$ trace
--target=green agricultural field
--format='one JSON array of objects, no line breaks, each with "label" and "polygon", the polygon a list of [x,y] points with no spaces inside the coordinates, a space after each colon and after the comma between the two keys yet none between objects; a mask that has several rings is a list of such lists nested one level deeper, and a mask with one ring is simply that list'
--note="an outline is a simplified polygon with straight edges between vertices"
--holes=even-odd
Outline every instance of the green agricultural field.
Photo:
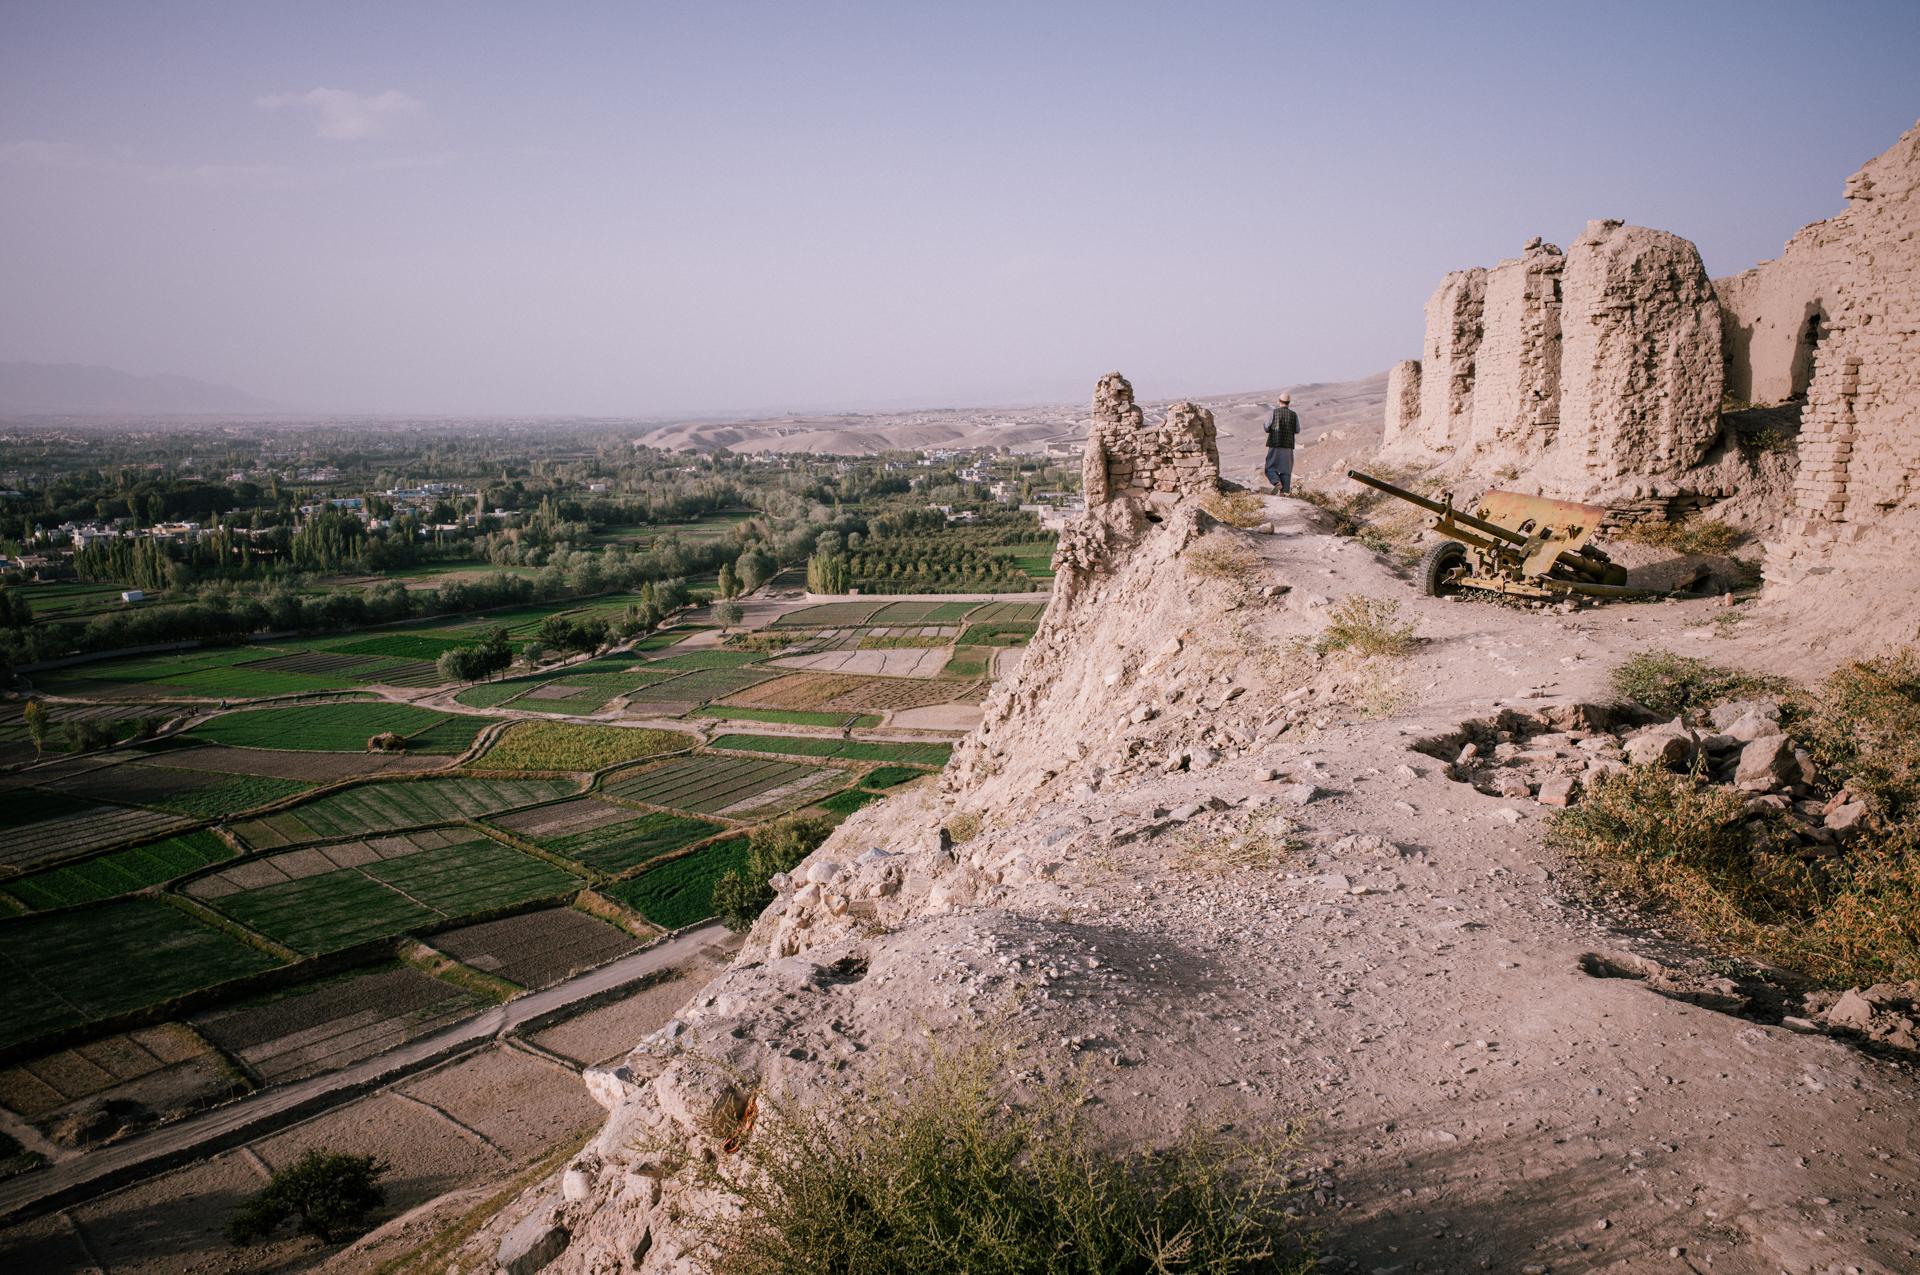
[{"label": "green agricultural field", "polygon": [[925,777],[931,772],[904,766],[892,765],[885,765],[876,768],[860,778],[859,787],[871,790],[880,790],[893,787]]},{"label": "green agricultural field", "polygon": [[1047,604],[1043,602],[995,602],[987,604],[968,616],[970,622],[976,625],[1003,622],[1018,624],[1023,623],[1037,623]]},{"label": "green agricultural field", "polygon": [[267,776],[233,775],[202,786],[179,790],[146,803],[160,808],[205,819],[219,819],[247,811],[305,792],[313,787],[311,783]]},{"label": "green agricultural field", "polygon": [[740,838],[717,843],[646,870],[638,876],[609,887],[604,893],[631,907],[653,923],[667,929],[677,929],[713,915],[712,886],[725,871],[746,868],[747,840]]},{"label": "green agricultural field", "polygon": [[774,621],[773,628],[837,628],[862,624],[884,604],[884,599],[818,604],[801,608],[783,615]]},{"label": "green agricultural field", "polygon": [[795,736],[725,734],[714,739],[710,746],[716,749],[813,757],[906,763],[933,766],[944,766],[951,755],[951,746],[943,743],[883,742]]},{"label": "green agricultural field", "polygon": [[652,813],[635,819],[558,837],[538,839],[536,844],[611,875],[622,872],[646,861],[721,832],[722,825],[665,813]]},{"label": "green agricultural field", "polygon": [[199,867],[229,859],[236,852],[212,832],[203,830],[182,834],[63,867],[17,878],[5,884],[5,891],[31,910],[49,909],[110,898],[164,882]]},{"label": "green agricultural field", "polygon": [[444,652],[474,644],[461,638],[434,635],[417,632],[379,634],[343,644],[330,646],[332,651],[347,655],[384,656],[415,660],[436,660]]},{"label": "green agricultural field", "polygon": [[160,1002],[177,995],[272,967],[278,963],[271,957],[165,903],[151,899],[130,899],[53,914],[0,920],[0,1046],[18,1043],[54,1030]]},{"label": "green agricultural field", "polygon": [[884,799],[887,794],[851,789],[836,794],[816,804],[821,808],[841,818],[848,816],[867,804]]},{"label": "green agricultural field", "polygon": [[974,647],[1008,647],[1025,645],[1030,641],[1037,627],[1034,622],[1001,621],[976,623],[968,627],[959,639],[958,645]]},{"label": "green agricultural field", "polygon": [[964,680],[975,680],[989,675],[993,651],[987,648],[956,646],[946,665],[942,668],[940,676],[951,679]]},{"label": "green agricultural field", "polygon": [[476,684],[456,693],[455,698],[458,703],[471,707],[484,708],[496,707],[521,694],[537,683],[531,680],[515,680]]},{"label": "green agricultural field", "polygon": [[597,771],[626,762],[690,748],[699,742],[694,736],[668,731],[548,722],[521,722],[507,729],[475,764],[484,769]]},{"label": "green agricultural field", "polygon": [[699,754],[675,759],[631,773],[605,785],[602,791],[614,797],[701,814],[724,814],[739,807],[739,816],[770,814],[804,804],[845,783],[846,773],[777,760]]},{"label": "green agricultural field", "polygon": [[1052,539],[998,547],[992,551],[999,555],[1010,557],[1018,568],[1035,579],[1049,579],[1053,578],[1052,559],[1056,542]]},{"label": "green agricultural field", "polygon": [[581,887],[580,879],[554,865],[478,836],[469,842],[346,868],[219,897],[213,906],[249,927],[304,954],[319,954],[499,907],[563,895]]},{"label": "green agricultural field", "polygon": [[8,789],[4,802],[0,800],[0,831],[60,817],[79,814],[97,808],[98,803],[43,789],[33,788]]},{"label": "green agricultural field", "polygon": [[407,705],[374,701],[337,703],[233,712],[192,729],[191,737],[231,746],[300,751],[363,751],[370,737],[388,731],[408,737],[411,751],[451,754],[462,752],[492,719],[441,714]]},{"label": "green agricultural field", "polygon": [[647,667],[654,669],[699,670],[728,669],[755,662],[762,657],[760,653],[713,648],[686,652],[651,661]]},{"label": "green agricultural field", "polygon": [[695,710],[689,716],[732,720],[838,728],[879,726],[882,720],[878,715],[844,712],[830,712],[716,705],[710,705]]},{"label": "green agricultural field", "polygon": [[655,688],[649,685],[642,688],[647,694],[698,700],[732,695],[779,675],[780,671],[754,668],[714,668],[687,673]]},{"label": "green agricultural field", "polygon": [[232,831],[254,849],[271,849],[297,842],[352,837],[477,817],[570,795],[575,782],[562,779],[493,779],[458,776],[418,781],[389,781],[366,784],[331,793],[296,807],[235,825]]}]

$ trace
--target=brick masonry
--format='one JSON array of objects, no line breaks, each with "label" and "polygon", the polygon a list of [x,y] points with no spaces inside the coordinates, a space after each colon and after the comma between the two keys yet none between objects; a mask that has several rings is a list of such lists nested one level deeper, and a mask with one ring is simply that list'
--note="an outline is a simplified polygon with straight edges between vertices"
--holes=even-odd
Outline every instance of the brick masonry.
[{"label": "brick masonry", "polygon": [[1190,402],[1174,403],[1160,427],[1148,429],[1129,382],[1117,371],[1100,378],[1093,397],[1091,425],[1083,458],[1083,486],[1089,507],[1128,497],[1159,507],[1187,497],[1219,491],[1219,459],[1214,418],[1209,410]]}]

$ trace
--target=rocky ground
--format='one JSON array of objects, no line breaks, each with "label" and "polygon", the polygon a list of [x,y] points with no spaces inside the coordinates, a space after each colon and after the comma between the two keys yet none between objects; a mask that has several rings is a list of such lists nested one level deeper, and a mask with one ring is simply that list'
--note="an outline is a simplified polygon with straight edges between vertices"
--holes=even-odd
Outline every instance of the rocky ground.
[{"label": "rocky ground", "polygon": [[[841,1102],[852,1076],[878,1074],[904,1051],[998,1035],[1022,1046],[1016,1085],[1085,1070],[1099,1127],[1118,1144],[1159,1141],[1187,1126],[1304,1129],[1303,1197],[1335,1271],[1901,1272],[1920,1268],[1913,1069],[1896,1050],[1863,1049],[1845,1020],[1898,1009],[1899,989],[1863,989],[1813,1005],[1759,1005],[1723,985],[1705,953],[1639,919],[1592,904],[1585,881],[1541,845],[1542,823],[1587,773],[1634,749],[1705,748],[1736,784],[1766,731],[1764,706],[1688,733],[1684,744],[1637,744],[1633,724],[1591,721],[1578,706],[1604,701],[1607,670],[1632,653],[1658,646],[1747,669],[1811,675],[1765,613],[1701,600],[1559,612],[1421,597],[1379,557],[1299,501],[1267,499],[1271,532],[1222,529],[1186,505],[1158,524],[1108,505],[1063,541],[1064,572],[1040,635],[942,781],[858,813],[788,880],[733,965],[621,1064],[589,1073],[608,1125],[566,1171],[517,1200],[462,1252],[464,1269],[696,1270],[684,1214],[709,1204],[674,1166],[684,1155],[721,1154],[763,1101]],[[1421,638],[1411,655],[1364,660],[1303,651],[1349,594],[1399,599]],[[1772,748],[1752,796],[1804,801],[1791,745]],[[1800,810],[1815,841],[1835,809]]]}]

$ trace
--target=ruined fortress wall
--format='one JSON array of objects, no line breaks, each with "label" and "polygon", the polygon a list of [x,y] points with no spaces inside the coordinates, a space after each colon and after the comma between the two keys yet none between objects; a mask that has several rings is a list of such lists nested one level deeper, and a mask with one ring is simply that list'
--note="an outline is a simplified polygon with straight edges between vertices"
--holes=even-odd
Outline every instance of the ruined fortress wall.
[{"label": "ruined fortress wall", "polygon": [[1758,405],[1775,405],[1804,398],[1810,386],[1814,355],[1819,341],[1826,335],[1836,262],[1812,244],[1803,244],[1804,232],[1778,260],[1765,262],[1741,274],[1713,281],[1721,306],[1725,392],[1729,398]]},{"label": "ruined fortress wall", "polygon": [[1419,360],[1403,360],[1389,371],[1386,392],[1383,446],[1389,450],[1418,442],[1421,405],[1422,365]]},{"label": "ruined fortress wall", "polygon": [[1553,443],[1560,421],[1560,397],[1562,281],[1566,258],[1559,248],[1534,239],[1527,244],[1520,258],[1506,260],[1487,272],[1484,291],[1483,334],[1474,359],[1470,438],[1476,451],[1498,450],[1517,461],[1537,456]]},{"label": "ruined fortress wall", "polygon": [[1426,323],[1422,364],[1419,442],[1430,451],[1443,451],[1458,447],[1469,439],[1477,352],[1481,342],[1486,270],[1477,267],[1447,274],[1424,308]]},{"label": "ruined fortress wall", "polygon": [[1893,548],[1920,525],[1920,314],[1920,124],[1855,174],[1846,186],[1847,210],[1800,232],[1782,255],[1824,275],[1829,328],[1815,352],[1801,431],[1793,513],[1768,556],[1769,579],[1793,581],[1820,567],[1834,545],[1874,544]]},{"label": "ruined fortress wall", "polygon": [[1720,306],[1694,244],[1666,232],[1605,220],[1592,222],[1568,252],[1564,272],[1560,427],[1553,458],[1562,482],[1581,477],[1596,492],[1622,480],[1674,477],[1699,463],[1719,433],[1723,375]]},{"label": "ruined fortress wall", "polygon": [[1210,411],[1191,402],[1174,403],[1160,427],[1148,430],[1130,384],[1117,371],[1101,378],[1094,393],[1092,421],[1083,458],[1083,487],[1089,507],[1130,496],[1159,506],[1185,497],[1219,491],[1219,460],[1215,422]]}]

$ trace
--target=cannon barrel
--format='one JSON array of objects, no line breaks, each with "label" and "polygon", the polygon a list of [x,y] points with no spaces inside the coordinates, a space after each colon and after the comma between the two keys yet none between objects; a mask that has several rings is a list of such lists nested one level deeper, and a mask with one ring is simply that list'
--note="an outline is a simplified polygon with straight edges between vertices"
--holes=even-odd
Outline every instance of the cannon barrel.
[{"label": "cannon barrel", "polygon": [[[1524,534],[1467,513],[1356,470],[1349,470],[1346,475],[1353,480],[1442,516],[1449,516],[1456,522],[1517,547],[1526,545],[1529,538]],[[1558,563],[1586,579],[1599,581],[1606,575],[1603,563],[1573,552],[1561,552],[1556,559]]]}]

